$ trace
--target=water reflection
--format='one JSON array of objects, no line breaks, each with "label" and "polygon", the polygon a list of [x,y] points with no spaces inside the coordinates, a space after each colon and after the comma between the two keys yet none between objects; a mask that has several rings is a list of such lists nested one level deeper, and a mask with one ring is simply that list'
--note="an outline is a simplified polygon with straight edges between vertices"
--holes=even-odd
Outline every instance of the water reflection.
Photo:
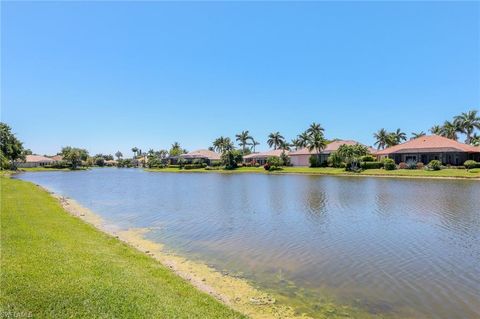
[{"label": "water reflection", "polygon": [[474,318],[480,316],[480,184],[475,181],[449,180],[422,180],[304,176],[289,176],[151,173],[127,169],[95,169],[90,171],[74,172],[27,173],[19,176],[71,197],[100,214],[110,223],[119,227],[155,227],[148,237],[192,258],[198,258],[220,269],[242,274],[264,288],[274,290],[295,301],[302,309],[314,314],[331,298],[338,302],[359,307],[373,315],[403,318]]}]

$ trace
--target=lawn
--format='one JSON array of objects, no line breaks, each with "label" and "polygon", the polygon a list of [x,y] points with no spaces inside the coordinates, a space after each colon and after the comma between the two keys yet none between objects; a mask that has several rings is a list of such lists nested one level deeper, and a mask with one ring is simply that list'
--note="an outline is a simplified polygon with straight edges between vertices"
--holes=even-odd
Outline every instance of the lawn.
[{"label": "lawn", "polygon": [[39,187],[27,182],[1,177],[1,232],[0,317],[72,318],[241,318],[242,316],[208,295],[199,291],[158,262],[115,238],[98,231],[92,226],[68,214],[53,197]]},{"label": "lawn", "polygon": [[275,174],[298,174],[321,175],[340,175],[363,176],[381,176],[404,177],[423,177],[430,178],[434,177],[443,178],[449,177],[454,178],[480,178],[480,170],[452,169],[445,169],[437,171],[421,170],[409,170],[405,169],[389,171],[382,169],[373,169],[365,170],[360,173],[356,173],[348,172],[341,168],[322,168],[300,167],[285,167],[280,170],[271,172],[267,171],[262,167],[241,167],[234,170],[209,170],[201,169],[181,170],[177,168],[147,169],[147,171],[156,172],[166,172],[187,173],[191,172],[206,173],[252,173]]}]

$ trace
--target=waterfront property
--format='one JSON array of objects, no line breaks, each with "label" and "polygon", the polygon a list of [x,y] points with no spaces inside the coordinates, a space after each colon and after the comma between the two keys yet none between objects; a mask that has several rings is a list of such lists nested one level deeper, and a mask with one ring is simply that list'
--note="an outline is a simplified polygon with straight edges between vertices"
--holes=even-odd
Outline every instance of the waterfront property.
[{"label": "waterfront property", "polygon": [[480,147],[469,145],[437,135],[430,135],[428,136],[422,136],[408,141],[404,143],[387,148],[379,151],[375,154],[379,159],[387,157],[391,158],[397,163],[412,161],[420,162],[427,164],[432,160],[439,160],[442,164],[459,165],[463,165],[464,161],[471,160],[480,161]]},{"label": "waterfront property", "polygon": [[[310,156],[317,154],[315,150],[309,151],[306,147],[298,150],[294,151],[289,154],[292,166],[309,166],[310,164],[309,162]],[[362,144],[358,142],[353,140],[337,140],[327,144],[325,149],[320,152],[319,157],[321,163],[326,162],[328,158],[331,153],[338,150],[341,145],[351,145]],[[369,148],[370,153],[375,153],[375,149]]]},{"label": "waterfront property", "polygon": [[258,152],[249,154],[243,157],[244,162],[247,163],[255,164],[264,165],[269,157],[280,157],[283,152],[287,155],[289,155],[289,151],[285,151],[281,149],[275,149],[277,150],[272,150],[264,152]]},{"label": "waterfront property", "polygon": [[26,155],[25,161],[18,162],[16,163],[17,167],[22,168],[40,167],[41,166],[50,165],[57,161],[49,157],[38,155]]},{"label": "waterfront property", "polygon": [[200,149],[198,150],[192,151],[185,154],[181,154],[176,158],[182,158],[186,160],[188,162],[192,162],[195,160],[201,160],[209,165],[210,165],[212,161],[218,161],[221,159],[221,155],[213,151],[206,149]]}]

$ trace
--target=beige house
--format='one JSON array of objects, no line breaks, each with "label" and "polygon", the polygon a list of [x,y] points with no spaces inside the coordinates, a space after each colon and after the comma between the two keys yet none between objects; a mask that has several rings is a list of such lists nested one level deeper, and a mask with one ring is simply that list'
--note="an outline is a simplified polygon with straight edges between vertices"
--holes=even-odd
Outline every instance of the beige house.
[{"label": "beige house", "polygon": [[16,163],[17,167],[22,168],[38,167],[41,166],[50,165],[56,162],[54,159],[47,157],[39,155],[26,155],[26,158],[24,162],[18,162]]},{"label": "beige house", "polygon": [[279,149],[275,150],[271,150],[266,152],[261,152],[253,153],[242,157],[245,163],[250,163],[254,164],[257,163],[260,165],[264,165],[266,162],[267,158],[272,157],[280,157],[283,152],[285,152],[288,156],[289,152],[290,151],[286,151]]},{"label": "beige house", "polygon": [[432,160],[439,160],[442,164],[461,165],[467,160],[471,160],[480,161],[480,148],[440,136],[436,135],[429,135],[410,140],[404,143],[378,151],[375,155],[379,158],[383,158],[388,157],[393,159],[396,163],[412,161],[428,164]]},{"label": "beige house", "polygon": [[201,150],[196,150],[188,153],[179,155],[178,158],[182,158],[190,162],[194,160],[199,159],[203,161],[208,164],[209,164],[213,161],[217,161],[221,160],[221,155],[213,151],[206,149],[199,149]]},{"label": "beige house", "polygon": [[[318,154],[314,150],[310,152],[307,148],[304,148],[294,151],[289,154],[292,166],[310,166],[310,156]],[[329,155],[333,152],[338,150],[341,145],[353,145],[362,144],[356,141],[352,140],[338,140],[327,144],[326,148],[319,153],[319,157],[321,162],[326,162]],[[376,151],[372,148],[368,147],[370,152],[373,154]]]}]

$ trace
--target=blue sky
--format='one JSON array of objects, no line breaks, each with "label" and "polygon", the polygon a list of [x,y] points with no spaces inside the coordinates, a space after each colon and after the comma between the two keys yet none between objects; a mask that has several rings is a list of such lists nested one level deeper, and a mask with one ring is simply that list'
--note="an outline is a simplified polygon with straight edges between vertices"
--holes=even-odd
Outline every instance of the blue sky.
[{"label": "blue sky", "polygon": [[113,153],[118,150],[129,156],[131,147],[136,146],[144,150],[166,148],[176,140],[189,150],[209,147],[213,139],[221,135],[232,137],[241,130],[249,130],[265,150],[268,132],[279,131],[290,140],[315,121],[324,125],[327,138],[355,139],[366,144],[373,144],[372,133],[382,127],[393,130],[399,127],[407,133],[425,130],[463,111],[480,108],[480,6],[478,2],[406,2],[402,3],[382,2],[278,2],[207,2],[203,3],[105,2],[44,3],[2,2],[1,25],[1,89],[2,121],[9,123],[27,147],[40,154],[56,153],[61,146],[69,145],[87,148],[92,153]]}]

